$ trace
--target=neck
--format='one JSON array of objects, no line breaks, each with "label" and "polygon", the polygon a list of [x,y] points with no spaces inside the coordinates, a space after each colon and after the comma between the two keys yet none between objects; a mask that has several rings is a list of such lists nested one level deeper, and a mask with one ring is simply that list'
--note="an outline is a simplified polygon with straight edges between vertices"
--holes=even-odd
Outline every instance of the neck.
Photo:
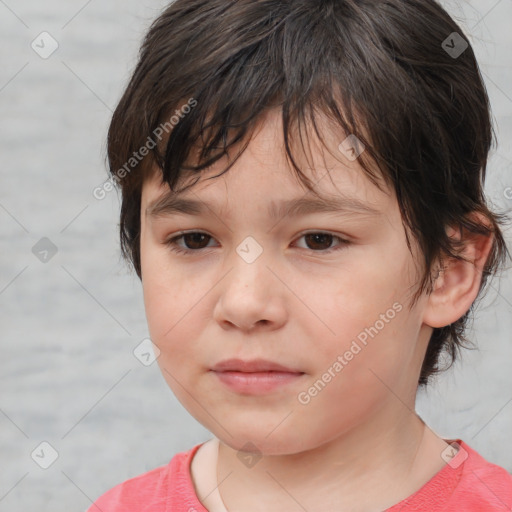
[{"label": "neck", "polygon": [[228,510],[243,510],[247,512],[271,512],[281,510],[308,512],[336,510],[343,504],[343,511],[357,512],[372,509],[384,510],[413,494],[445,465],[440,455],[447,444],[433,433],[414,412],[400,404],[400,410],[382,410],[378,416],[358,427],[309,450],[287,455],[264,455],[251,469],[243,465],[237,455],[238,451],[221,442],[219,446],[217,473],[220,495]]}]

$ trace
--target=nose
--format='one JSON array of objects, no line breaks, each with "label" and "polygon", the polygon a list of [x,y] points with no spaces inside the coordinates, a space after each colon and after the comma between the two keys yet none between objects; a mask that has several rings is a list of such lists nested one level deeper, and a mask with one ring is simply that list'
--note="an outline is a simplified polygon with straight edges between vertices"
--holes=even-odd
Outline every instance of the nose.
[{"label": "nose", "polygon": [[247,332],[278,329],[286,323],[288,316],[288,311],[286,305],[286,288],[276,276],[276,268],[269,269],[269,261],[261,255],[256,261],[249,263],[235,253],[231,270],[218,285],[220,290],[213,314],[215,320],[226,330],[237,329]]}]

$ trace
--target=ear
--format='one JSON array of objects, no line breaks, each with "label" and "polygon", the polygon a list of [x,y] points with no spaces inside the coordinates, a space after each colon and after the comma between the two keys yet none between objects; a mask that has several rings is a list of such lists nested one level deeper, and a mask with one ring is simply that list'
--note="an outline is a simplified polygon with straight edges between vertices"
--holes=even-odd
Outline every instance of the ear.
[{"label": "ear", "polygon": [[[487,261],[494,239],[492,233],[487,236],[479,234],[469,233],[464,230],[463,235],[464,248],[461,254],[467,261],[451,258],[443,260],[444,266],[434,283],[432,292],[429,296],[427,304],[424,311],[423,322],[430,327],[437,328],[443,327],[454,323],[468,311],[479,293],[483,270]],[[488,219],[480,213],[473,213],[470,217],[477,222],[490,227]],[[461,240],[460,232],[450,227],[446,230],[450,237]]]}]

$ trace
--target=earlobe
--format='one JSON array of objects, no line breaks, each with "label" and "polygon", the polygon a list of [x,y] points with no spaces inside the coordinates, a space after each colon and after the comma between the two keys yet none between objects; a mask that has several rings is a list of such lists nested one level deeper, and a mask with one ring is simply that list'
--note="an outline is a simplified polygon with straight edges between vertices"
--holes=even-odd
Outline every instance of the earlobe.
[{"label": "earlobe", "polygon": [[[464,248],[461,254],[467,261],[450,258],[446,259],[439,264],[440,271],[433,285],[433,290],[429,296],[424,313],[423,322],[430,327],[437,328],[443,327],[454,323],[468,311],[478,295],[482,279],[482,275],[492,247],[493,239],[493,234],[486,235],[464,232]],[[461,236],[460,231],[448,227],[447,233],[450,237],[460,240]],[[484,216],[479,214],[474,214],[475,220],[488,226],[488,222]]]}]

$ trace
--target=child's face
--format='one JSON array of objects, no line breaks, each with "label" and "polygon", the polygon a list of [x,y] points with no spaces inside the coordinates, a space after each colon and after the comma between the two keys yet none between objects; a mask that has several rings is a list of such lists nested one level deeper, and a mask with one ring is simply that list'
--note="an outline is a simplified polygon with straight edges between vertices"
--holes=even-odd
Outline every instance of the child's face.
[{"label": "child's face", "polygon": [[[158,361],[164,377],[177,397],[192,415],[223,442],[238,450],[250,441],[265,454],[295,453],[315,448],[343,434],[358,431],[370,435],[388,431],[402,417],[412,414],[420,367],[432,329],[422,321],[429,300],[425,294],[409,312],[408,307],[421,270],[408,249],[395,194],[381,192],[364,175],[357,161],[350,162],[338,150],[339,138],[325,132],[324,136],[338,159],[325,152],[325,164],[320,144],[311,144],[316,172],[307,171],[321,195],[357,200],[378,213],[350,210],[338,213],[322,211],[295,216],[269,217],[268,206],[297,198],[312,198],[285,163],[280,112],[272,111],[236,164],[225,174],[206,182],[202,179],[182,196],[209,205],[201,215],[174,213],[154,218],[146,214],[146,207],[169,189],[154,178],[143,186],[141,218],[141,260],[143,291],[150,336],[161,352]],[[261,385],[243,390],[230,388],[211,369],[221,361],[232,358],[269,360],[301,372],[268,391]],[[205,232],[209,237],[193,236],[179,239],[175,246],[197,252],[186,254],[175,253],[164,242],[183,230]],[[225,167],[225,159],[204,175],[213,176]],[[414,243],[413,247],[416,261],[423,261]],[[344,245],[336,236],[350,241]],[[326,177],[326,165],[333,179]]]}]

